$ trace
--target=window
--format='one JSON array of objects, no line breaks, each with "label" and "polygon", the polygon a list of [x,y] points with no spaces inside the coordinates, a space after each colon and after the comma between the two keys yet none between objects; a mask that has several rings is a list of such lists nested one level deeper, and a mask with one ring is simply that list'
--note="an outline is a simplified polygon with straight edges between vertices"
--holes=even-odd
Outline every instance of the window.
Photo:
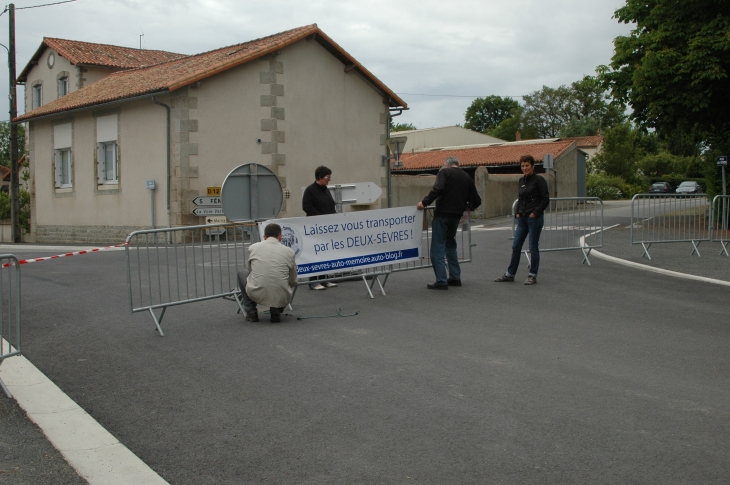
[{"label": "window", "polygon": [[55,175],[55,188],[60,189],[69,188],[73,188],[73,162],[72,141],[72,123],[65,123],[53,126],[54,157]]},{"label": "window", "polygon": [[57,80],[58,86],[58,97],[60,97],[64,96],[69,93],[68,92],[68,77],[62,77]]},{"label": "window", "polygon": [[56,187],[61,188],[67,188],[72,187],[72,160],[71,151],[68,147],[67,149],[59,149],[55,150],[56,176]]},{"label": "window", "polygon": [[99,184],[118,183],[118,176],[117,149],[117,145],[115,141],[111,142],[98,143]]},{"label": "window", "polygon": [[43,85],[39,84],[32,87],[32,105],[33,109],[38,108],[42,105],[42,86]]},{"label": "window", "polygon": [[110,184],[118,184],[119,178],[118,149],[117,135],[118,125],[117,121],[118,115],[114,115],[100,116],[96,118],[97,154],[97,182],[99,185]]}]

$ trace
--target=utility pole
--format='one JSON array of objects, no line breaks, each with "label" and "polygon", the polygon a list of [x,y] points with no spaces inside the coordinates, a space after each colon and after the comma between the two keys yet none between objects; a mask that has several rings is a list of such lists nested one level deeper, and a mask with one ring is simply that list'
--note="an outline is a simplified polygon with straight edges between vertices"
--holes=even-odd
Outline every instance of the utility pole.
[{"label": "utility pole", "polygon": [[10,135],[9,148],[11,176],[10,186],[11,206],[12,239],[13,243],[21,243],[21,231],[19,217],[19,186],[18,153],[19,152],[17,131],[17,124],[13,121],[17,116],[16,72],[15,29],[15,7],[12,3],[8,6],[9,14],[9,79],[10,91],[9,96],[10,104],[9,119],[10,127]]}]

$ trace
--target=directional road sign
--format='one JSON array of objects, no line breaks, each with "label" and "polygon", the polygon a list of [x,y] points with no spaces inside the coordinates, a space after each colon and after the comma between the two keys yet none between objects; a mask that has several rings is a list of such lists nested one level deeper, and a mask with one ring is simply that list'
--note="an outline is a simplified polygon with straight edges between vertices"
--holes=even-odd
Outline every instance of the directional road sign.
[{"label": "directional road sign", "polygon": [[209,197],[201,196],[199,197],[195,197],[192,201],[194,205],[199,206],[221,206],[221,197]]},{"label": "directional road sign", "polygon": [[206,224],[210,224],[223,223],[227,222],[227,218],[224,216],[206,216],[205,219]]},{"label": "directional road sign", "polygon": [[717,161],[717,166],[727,166],[728,161],[728,157],[726,156],[718,156]]},{"label": "directional road sign", "polygon": [[222,215],[224,214],[222,207],[197,207],[192,210],[193,215],[199,216]]},{"label": "directional road sign", "polygon": [[221,187],[207,187],[207,195],[210,196],[220,196],[221,192]]}]

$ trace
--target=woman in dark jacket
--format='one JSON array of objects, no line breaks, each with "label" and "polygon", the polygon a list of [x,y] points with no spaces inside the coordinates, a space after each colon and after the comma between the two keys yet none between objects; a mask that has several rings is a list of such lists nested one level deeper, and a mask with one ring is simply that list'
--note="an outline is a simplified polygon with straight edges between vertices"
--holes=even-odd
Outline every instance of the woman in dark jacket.
[{"label": "woman in dark jacket", "polygon": [[535,284],[539,265],[539,239],[544,223],[544,211],[549,203],[549,192],[547,183],[544,178],[534,173],[535,159],[529,155],[523,155],[520,159],[520,165],[524,176],[519,179],[519,196],[515,214],[516,226],[512,248],[512,255],[510,264],[506,273],[495,280],[497,282],[513,282],[519,265],[522,247],[525,240],[529,235],[529,248],[531,255],[529,274],[524,284],[529,285]]}]

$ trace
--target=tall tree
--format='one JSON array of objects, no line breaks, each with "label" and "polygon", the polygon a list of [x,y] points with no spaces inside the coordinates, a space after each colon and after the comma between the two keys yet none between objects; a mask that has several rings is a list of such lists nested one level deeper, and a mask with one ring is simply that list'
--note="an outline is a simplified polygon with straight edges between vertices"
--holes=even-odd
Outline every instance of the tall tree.
[{"label": "tall tree", "polygon": [[469,107],[465,114],[465,123],[464,127],[485,134],[488,130],[496,128],[502,121],[513,116],[513,111],[519,106],[518,102],[510,98],[491,95],[484,98],[476,98]]},{"label": "tall tree", "polygon": [[[10,165],[10,122],[4,121],[0,123],[0,164],[9,167]],[[18,124],[18,143],[20,155],[21,157],[24,152],[25,148],[25,130],[23,124]]]},{"label": "tall tree", "polygon": [[601,151],[591,158],[596,168],[610,176],[617,176],[630,183],[637,181],[639,167],[638,162],[648,154],[656,153],[658,147],[655,134],[646,134],[629,122],[624,122],[618,124],[606,132]]},{"label": "tall tree", "polygon": [[491,136],[507,141],[516,141],[516,132],[520,132],[522,140],[534,139],[539,138],[537,131],[534,127],[526,125],[523,121],[523,109],[520,107],[516,107],[512,112],[512,116],[505,119],[496,127],[487,131],[486,133]]},{"label": "tall tree", "polygon": [[390,124],[390,131],[393,132],[406,131],[417,130],[416,126],[410,123],[394,123],[391,119]]},{"label": "tall tree", "polygon": [[730,90],[727,85],[730,69],[730,2],[714,0],[626,0],[626,5],[616,10],[614,17],[624,23],[634,23],[635,27],[628,36],[617,37],[614,41],[615,51],[609,66],[599,67],[600,78],[618,100],[629,104],[633,108],[632,118],[643,126],[656,128],[661,134],[680,128],[689,131],[695,128],[704,133],[721,133],[725,139],[730,138]]},{"label": "tall tree", "polygon": [[585,76],[580,80],[572,83],[570,87],[573,97],[573,105],[571,109],[571,121],[566,125],[572,125],[574,130],[578,129],[582,133],[562,136],[584,136],[597,134],[598,129],[606,130],[626,120],[625,105],[612,101],[605,88],[595,76]]},{"label": "tall tree", "polygon": [[551,88],[546,85],[540,90],[524,96],[523,124],[536,128],[539,138],[551,138],[559,136],[560,131],[572,118],[578,116],[572,90],[566,86],[561,86],[557,88]]}]

